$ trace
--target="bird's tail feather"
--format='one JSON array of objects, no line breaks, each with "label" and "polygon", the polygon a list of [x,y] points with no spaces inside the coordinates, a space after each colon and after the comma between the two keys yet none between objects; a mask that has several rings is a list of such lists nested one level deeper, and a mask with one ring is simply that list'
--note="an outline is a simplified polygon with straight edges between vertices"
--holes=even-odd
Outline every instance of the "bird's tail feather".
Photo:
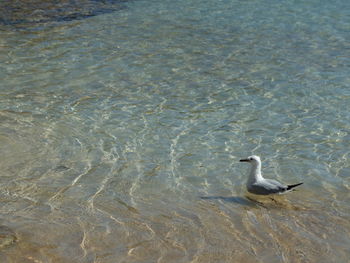
[{"label": "bird's tail feather", "polygon": [[290,190],[304,183],[302,182],[300,183],[299,183],[291,185],[287,185],[287,190]]}]

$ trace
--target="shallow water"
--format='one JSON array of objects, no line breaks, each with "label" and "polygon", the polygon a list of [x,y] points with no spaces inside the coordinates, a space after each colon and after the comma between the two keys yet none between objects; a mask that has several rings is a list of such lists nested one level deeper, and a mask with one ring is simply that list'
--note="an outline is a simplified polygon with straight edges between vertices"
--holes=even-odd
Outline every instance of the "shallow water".
[{"label": "shallow water", "polygon": [[[0,88],[0,238],[0,262],[237,262],[347,262],[350,254],[349,204],[350,94],[350,37],[349,2],[344,0],[330,2],[320,1],[191,1],[140,1],[125,2],[122,10],[78,20],[0,26],[1,83]],[[297,191],[272,199],[247,196],[245,189],[248,166],[237,161],[251,154],[261,155],[264,175],[288,183],[305,182]]]}]

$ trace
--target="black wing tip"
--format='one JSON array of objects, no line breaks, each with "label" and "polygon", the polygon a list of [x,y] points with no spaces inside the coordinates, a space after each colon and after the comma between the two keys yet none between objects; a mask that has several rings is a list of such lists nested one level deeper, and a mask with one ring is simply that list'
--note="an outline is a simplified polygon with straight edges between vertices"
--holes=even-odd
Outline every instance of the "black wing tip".
[{"label": "black wing tip", "polygon": [[295,184],[292,185],[289,185],[287,186],[287,190],[289,190],[293,188],[303,184],[303,182]]}]

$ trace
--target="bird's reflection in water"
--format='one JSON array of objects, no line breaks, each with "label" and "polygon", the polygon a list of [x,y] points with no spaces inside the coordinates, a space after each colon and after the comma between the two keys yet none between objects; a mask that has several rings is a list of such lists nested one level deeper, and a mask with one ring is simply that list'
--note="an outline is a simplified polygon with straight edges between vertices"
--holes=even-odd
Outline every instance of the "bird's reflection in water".
[{"label": "bird's reflection in water", "polygon": [[277,195],[259,196],[252,194],[248,193],[245,195],[245,199],[246,198],[252,202],[256,203],[258,205],[268,209],[277,209],[298,210],[305,210],[306,208],[301,206],[298,204],[294,204],[283,195]]},{"label": "bird's reflection in water", "polygon": [[299,210],[303,210],[307,209],[296,204],[292,204],[286,197],[282,195],[259,196],[253,194],[247,193],[243,196],[245,197],[239,196],[232,196],[228,197],[222,196],[201,196],[200,198],[203,200],[221,200],[225,202],[233,203],[244,206],[253,207],[262,207],[268,209],[278,209]]}]

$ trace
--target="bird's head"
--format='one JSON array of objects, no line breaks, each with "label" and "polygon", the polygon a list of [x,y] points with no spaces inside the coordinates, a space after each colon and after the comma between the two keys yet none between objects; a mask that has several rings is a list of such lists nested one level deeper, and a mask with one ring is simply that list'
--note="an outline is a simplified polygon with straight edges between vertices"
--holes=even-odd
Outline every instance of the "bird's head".
[{"label": "bird's head", "polygon": [[250,156],[244,159],[241,159],[240,162],[248,162],[252,164],[257,164],[261,163],[260,157],[255,155],[251,155],[253,156]]}]

